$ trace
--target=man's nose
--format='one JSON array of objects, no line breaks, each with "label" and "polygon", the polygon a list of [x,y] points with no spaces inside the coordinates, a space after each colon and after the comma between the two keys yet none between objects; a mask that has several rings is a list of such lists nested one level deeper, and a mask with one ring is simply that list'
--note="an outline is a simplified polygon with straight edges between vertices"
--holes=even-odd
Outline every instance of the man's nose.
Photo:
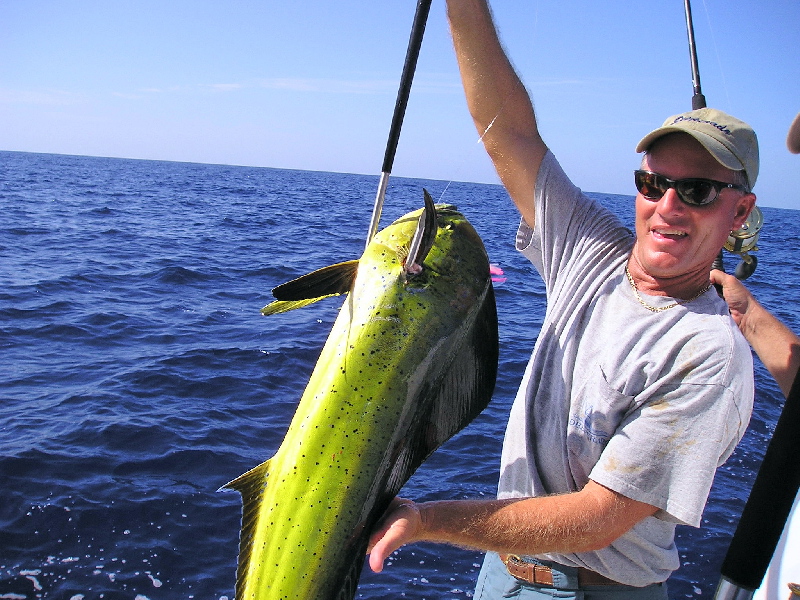
[{"label": "man's nose", "polygon": [[687,206],[679,197],[675,189],[670,187],[659,200],[657,207],[658,211],[664,214],[673,213],[682,213],[686,211]]}]

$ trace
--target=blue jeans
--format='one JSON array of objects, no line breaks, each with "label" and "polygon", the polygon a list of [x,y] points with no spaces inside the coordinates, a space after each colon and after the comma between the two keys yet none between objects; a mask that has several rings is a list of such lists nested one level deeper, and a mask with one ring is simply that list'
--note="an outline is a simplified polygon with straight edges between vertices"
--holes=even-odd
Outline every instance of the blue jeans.
[{"label": "blue jeans", "polygon": [[553,568],[554,587],[533,585],[520,580],[511,575],[496,553],[487,553],[478,580],[473,600],[499,600],[509,598],[524,600],[560,599],[569,600],[668,600],[666,583],[655,584],[641,588],[624,585],[608,585],[579,587],[575,568],[549,563],[542,563]]}]

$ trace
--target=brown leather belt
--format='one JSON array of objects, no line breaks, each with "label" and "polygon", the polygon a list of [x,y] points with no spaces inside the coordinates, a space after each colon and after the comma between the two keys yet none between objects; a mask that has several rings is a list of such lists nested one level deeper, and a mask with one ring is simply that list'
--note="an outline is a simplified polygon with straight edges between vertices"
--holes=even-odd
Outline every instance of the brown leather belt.
[{"label": "brown leather belt", "polygon": [[[543,565],[539,565],[525,561],[515,555],[501,554],[500,558],[512,576],[528,583],[538,585],[553,586],[553,573],[551,568]],[[577,569],[578,585],[583,586],[608,585],[623,585],[600,574],[590,570],[578,567]]]}]

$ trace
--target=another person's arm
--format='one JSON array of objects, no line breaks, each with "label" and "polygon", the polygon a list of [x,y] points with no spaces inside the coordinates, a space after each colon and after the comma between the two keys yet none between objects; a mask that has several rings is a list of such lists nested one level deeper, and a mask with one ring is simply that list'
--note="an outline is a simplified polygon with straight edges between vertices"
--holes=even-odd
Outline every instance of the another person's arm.
[{"label": "another person's arm", "polygon": [[529,95],[513,68],[500,43],[486,0],[448,0],[447,7],[452,36],[468,106],[479,133],[484,134],[483,143],[505,187],[529,226],[534,226],[534,190],[539,167],[547,149],[538,132],[534,111]]},{"label": "another person's arm", "polygon": [[728,304],[732,316],[741,331],[768,370],[776,380],[785,396],[789,394],[791,387],[800,367],[800,338],[785,326],[759,303],[744,285],[736,277],[714,269],[711,273],[712,282],[722,286],[724,298]]},{"label": "another person's arm", "polygon": [[654,514],[658,509],[651,505],[633,500],[590,480],[581,491],[562,495],[522,499],[441,501],[416,504],[408,500],[396,500],[370,541],[370,567],[377,572],[381,571],[386,558],[403,545],[420,541],[440,542],[487,551],[523,555],[551,552],[578,552],[596,550],[607,546],[643,519]]}]

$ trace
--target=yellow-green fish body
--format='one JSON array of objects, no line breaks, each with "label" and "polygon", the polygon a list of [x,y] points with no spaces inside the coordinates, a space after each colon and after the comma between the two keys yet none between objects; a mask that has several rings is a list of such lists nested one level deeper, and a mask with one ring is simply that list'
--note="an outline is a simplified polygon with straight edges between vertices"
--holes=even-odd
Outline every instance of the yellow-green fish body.
[{"label": "yellow-green fish body", "polygon": [[276,297],[292,297],[264,308],[266,313],[281,312],[345,289],[350,290],[312,374],[284,440],[274,457],[227,485],[242,494],[244,505],[236,599],[324,600],[354,597],[370,531],[388,504],[422,461],[438,446],[462,428],[486,406],[493,390],[497,367],[497,318],[487,256],[480,238],[465,218],[451,207],[439,207],[435,214],[435,236],[417,275],[409,275],[404,266],[421,211],[408,214],[375,235],[360,260],[320,270],[275,290]]}]

